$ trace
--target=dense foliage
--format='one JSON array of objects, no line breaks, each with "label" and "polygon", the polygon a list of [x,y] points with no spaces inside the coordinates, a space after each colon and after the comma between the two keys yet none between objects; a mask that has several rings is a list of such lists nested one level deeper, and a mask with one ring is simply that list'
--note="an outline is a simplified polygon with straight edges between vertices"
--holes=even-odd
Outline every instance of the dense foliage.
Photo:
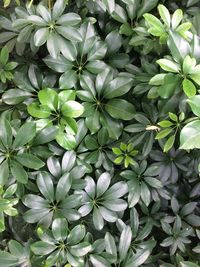
[{"label": "dense foliage", "polygon": [[198,0],[67,0],[30,0],[3,0],[0,4],[0,214],[0,267],[112,267],[196,267],[200,266],[200,152],[200,5]]}]

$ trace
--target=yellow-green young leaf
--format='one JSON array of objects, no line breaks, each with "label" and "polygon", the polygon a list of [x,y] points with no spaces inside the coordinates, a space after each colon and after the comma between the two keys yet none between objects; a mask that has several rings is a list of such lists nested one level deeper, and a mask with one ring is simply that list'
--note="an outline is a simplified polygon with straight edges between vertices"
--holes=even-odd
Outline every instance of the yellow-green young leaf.
[{"label": "yellow-green young leaf", "polygon": [[130,155],[132,156],[136,156],[138,153],[138,151],[136,150],[132,150],[134,151],[131,151]]},{"label": "yellow-green young leaf", "polygon": [[131,162],[131,158],[127,156],[125,158],[124,164],[125,168],[127,168]]},{"label": "yellow-green young leaf", "polygon": [[172,147],[174,143],[175,139],[175,135],[173,135],[169,137],[164,146],[164,152],[168,152]]},{"label": "yellow-green young leaf", "polygon": [[120,148],[122,151],[126,151],[127,147],[128,146],[124,143],[122,143],[120,144]]},{"label": "yellow-green young leaf", "polygon": [[132,143],[130,143],[129,145],[128,143],[127,150],[129,152],[133,150],[133,148],[134,148]]},{"label": "yellow-green young leaf", "polygon": [[178,27],[176,30],[177,32],[181,34],[187,31],[192,27],[192,23],[190,22],[186,22],[184,23],[183,23],[179,26]]},{"label": "yellow-green young leaf", "polygon": [[176,114],[169,112],[168,114],[171,120],[177,122],[178,122],[178,118]]},{"label": "yellow-green young leaf", "polygon": [[158,125],[164,128],[166,128],[171,126],[174,124],[172,122],[167,120],[164,120],[160,122],[159,121]]},{"label": "yellow-green young leaf", "polygon": [[185,118],[185,113],[183,112],[181,112],[179,116],[179,121],[182,122]]},{"label": "yellow-green young leaf", "polygon": [[172,18],[171,25],[172,23],[172,29],[175,30],[181,21],[183,17],[183,13],[181,9],[178,9],[173,13]]},{"label": "yellow-green young leaf", "polygon": [[180,69],[178,64],[170,60],[166,59],[161,59],[156,61],[160,66],[163,70],[171,72],[178,73]]},{"label": "yellow-green young leaf", "polygon": [[170,134],[172,131],[172,129],[170,128],[166,128],[168,129],[165,129],[161,131],[156,135],[155,139],[157,139],[158,140],[163,138]]},{"label": "yellow-green young leaf", "polygon": [[115,164],[121,164],[124,158],[123,156],[119,156],[121,157],[117,157],[114,161]]},{"label": "yellow-green young leaf", "polygon": [[167,27],[168,26],[170,29],[170,20],[171,22],[170,14],[168,10],[164,5],[160,4],[159,6],[158,4],[158,9],[160,16]]},{"label": "yellow-green young leaf", "polygon": [[3,0],[4,2],[4,7],[8,7],[11,1],[12,0]]},{"label": "yellow-green young leaf", "polygon": [[116,148],[112,148],[113,153],[117,155],[121,155],[122,153],[122,151],[118,148],[114,147]]},{"label": "yellow-green young leaf", "polygon": [[150,14],[147,13],[143,15],[145,19],[151,27],[152,25],[154,29],[155,27],[158,31],[162,32],[164,30],[164,26],[160,21],[159,19],[158,19],[154,16]]},{"label": "yellow-green young leaf", "polygon": [[196,88],[194,84],[189,80],[188,79],[184,79],[182,83],[184,92],[188,97],[191,97],[196,95]]},{"label": "yellow-green young leaf", "polygon": [[155,36],[160,37],[164,35],[165,35],[165,31],[163,30],[158,29],[153,27],[151,27],[151,29],[150,27],[148,31],[151,35]]}]

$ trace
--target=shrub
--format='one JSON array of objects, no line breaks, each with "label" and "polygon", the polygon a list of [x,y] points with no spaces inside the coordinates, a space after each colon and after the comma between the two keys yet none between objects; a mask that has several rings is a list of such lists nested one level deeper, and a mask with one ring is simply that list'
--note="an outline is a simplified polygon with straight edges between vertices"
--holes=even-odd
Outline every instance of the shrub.
[{"label": "shrub", "polygon": [[24,0],[3,0],[0,7],[0,91],[1,95],[0,120],[0,267],[71,267],[141,267],[196,267],[200,266],[200,209],[199,205],[200,189],[199,175],[200,165],[200,36],[199,20],[200,5],[198,0],[183,1],[147,0],[32,0],[28,2]]}]

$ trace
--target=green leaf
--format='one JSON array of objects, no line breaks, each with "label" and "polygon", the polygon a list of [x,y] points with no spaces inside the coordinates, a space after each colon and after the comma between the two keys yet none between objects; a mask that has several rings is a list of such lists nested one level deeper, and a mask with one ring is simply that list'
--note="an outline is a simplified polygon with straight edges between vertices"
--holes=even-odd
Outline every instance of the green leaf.
[{"label": "green leaf", "polygon": [[[68,13],[63,15],[57,20],[57,24],[59,24],[63,26],[73,26],[79,24],[80,20],[81,22],[81,18],[78,14],[70,12]],[[69,27],[64,27],[67,28]]]},{"label": "green leaf", "polygon": [[115,147],[116,148],[112,148],[113,153],[116,155],[121,155],[122,153],[122,152],[119,148]]},{"label": "green leaf", "polygon": [[9,249],[12,255],[13,255],[19,258],[24,254],[25,254],[24,247],[18,242],[14,240],[10,240],[9,243]]},{"label": "green leaf", "polygon": [[103,195],[105,193],[109,186],[111,181],[111,177],[109,173],[105,172],[106,173],[101,174],[99,178],[98,177],[97,186],[96,193],[97,197],[99,197]]},{"label": "green leaf", "polygon": [[0,56],[0,61],[3,66],[7,64],[9,57],[9,51],[7,46],[5,46],[1,49]]},{"label": "green leaf", "polygon": [[188,79],[184,79],[182,83],[183,88],[184,92],[189,98],[195,96],[196,94],[196,88],[194,84],[189,80]]},{"label": "green leaf", "polygon": [[126,267],[138,267],[142,265],[148,258],[151,252],[149,249],[142,249],[140,250],[132,257],[128,261],[126,265]]},{"label": "green leaf", "polygon": [[170,60],[166,59],[161,59],[156,61],[160,66],[163,70],[170,72],[179,73],[180,68],[178,64]]},{"label": "green leaf", "polygon": [[115,9],[111,14],[112,17],[117,21],[121,23],[126,23],[127,21],[127,16],[125,11],[120,5],[116,4],[115,5]]},{"label": "green leaf", "polygon": [[164,25],[160,22],[161,21],[154,16],[155,15],[149,14],[144,14],[143,16],[150,26],[151,26],[157,30],[155,31],[161,32],[165,32],[165,30]]},{"label": "green leaf", "polygon": [[195,67],[196,63],[196,59],[195,58],[191,58],[188,54],[184,59],[183,64],[183,72],[184,74],[188,74],[192,73]]},{"label": "green leaf", "polygon": [[161,73],[162,74],[158,74],[152,77],[149,82],[150,85],[162,85],[164,83],[164,79],[167,74]]},{"label": "green leaf", "polygon": [[105,5],[109,13],[112,13],[115,9],[115,1],[113,0],[103,0],[103,2]]},{"label": "green leaf", "polygon": [[173,135],[169,137],[164,146],[164,147],[163,151],[166,152],[167,152],[171,149],[174,144],[175,140],[175,135]]},{"label": "green leaf", "polygon": [[51,126],[49,127],[43,128],[41,131],[37,132],[36,136],[35,137],[32,142],[32,145],[35,146],[43,144],[46,144],[50,142],[55,139],[56,136],[58,132],[58,127],[56,126]]},{"label": "green leaf", "polygon": [[173,125],[173,123],[172,122],[167,120],[162,120],[164,121],[159,122],[158,125],[164,128],[167,128]]},{"label": "green leaf", "polygon": [[158,10],[161,17],[161,18],[167,27],[170,28],[171,21],[170,14],[168,10],[164,5],[160,4],[158,6]]},{"label": "green leaf", "polygon": [[35,45],[39,47],[40,46],[41,46],[46,42],[49,35],[49,29],[45,27],[44,28],[38,29],[35,34],[34,37],[34,41]]},{"label": "green leaf", "polygon": [[62,54],[63,54],[65,58],[72,62],[73,61],[75,61],[77,57],[77,49],[75,45],[71,42],[66,40],[67,39],[61,38],[60,39],[60,50]]},{"label": "green leaf", "polygon": [[86,231],[85,226],[83,225],[78,225],[74,227],[70,232],[67,238],[67,242],[68,242],[70,246],[75,245],[81,242],[81,240],[85,237]]},{"label": "green leaf", "polygon": [[191,49],[191,48],[188,42],[184,38],[180,36],[181,35],[170,31],[169,37],[167,42],[168,48],[169,48],[174,59],[178,62],[182,64],[182,62],[186,56],[190,53]]},{"label": "green leaf", "polygon": [[93,213],[93,221],[94,227],[98,230],[102,230],[102,229],[104,225],[104,221],[102,216],[99,210],[99,209],[94,206]]},{"label": "green leaf", "polygon": [[56,249],[56,245],[47,243],[43,241],[38,241],[34,243],[31,246],[31,250],[32,250],[34,254],[39,255],[47,255],[49,254]]},{"label": "green leaf", "polygon": [[106,99],[110,99],[121,96],[125,94],[131,89],[132,85],[132,79],[125,77],[118,77],[113,80],[105,87],[104,92],[104,96]]},{"label": "green leaf", "polygon": [[162,85],[158,88],[158,92],[161,97],[164,98],[168,98],[172,96],[177,88],[179,84],[179,76],[177,75],[175,75],[171,73],[167,74],[164,78],[164,81],[163,85]]},{"label": "green leaf", "polygon": [[0,166],[0,185],[4,186],[2,185],[6,184],[7,181],[9,176],[9,167],[8,162],[6,159]]},{"label": "green leaf", "polygon": [[10,148],[12,144],[12,140],[13,138],[12,133],[12,129],[9,121],[5,118],[1,117],[0,120],[0,139],[4,147],[5,146],[6,148]]},{"label": "green leaf", "polygon": [[200,148],[200,120],[198,120],[188,123],[186,126],[185,125],[181,131],[180,136],[180,149],[189,149]]},{"label": "green leaf", "polygon": [[77,82],[78,76],[76,72],[77,71],[71,70],[66,70],[64,74],[60,76],[59,83],[59,87],[62,89],[70,88],[68,89],[75,87],[75,86]]},{"label": "green leaf", "polygon": [[5,251],[0,251],[0,261],[2,265],[2,266],[7,267],[14,267],[18,265],[19,263],[19,258]]},{"label": "green leaf", "polygon": [[197,116],[200,117],[200,95],[195,95],[197,96],[194,96],[187,100],[187,101],[189,104],[191,108],[193,113]]},{"label": "green leaf", "polygon": [[97,41],[89,52],[87,58],[88,61],[98,60],[103,58],[105,55],[107,51],[107,45],[101,41],[98,42]]},{"label": "green leaf", "polygon": [[67,194],[71,187],[72,183],[72,179],[70,175],[68,174],[70,173],[67,173],[65,174],[59,179],[56,190],[56,199],[57,201],[61,201],[64,200]]},{"label": "green leaf", "polygon": [[58,44],[59,40],[59,35],[53,32],[51,32],[47,37],[47,48],[49,52],[49,54],[53,57],[51,58],[57,59],[59,52],[60,52],[60,48]]},{"label": "green leaf", "polygon": [[182,261],[184,262],[180,262],[180,266],[183,267],[198,267],[198,265],[189,261]]},{"label": "green leaf", "polygon": [[130,226],[125,226],[121,234],[119,242],[119,251],[120,261],[122,261],[126,259],[129,248],[131,244],[132,236],[132,232]]},{"label": "green leaf", "polygon": [[72,100],[70,100],[68,101],[62,105],[61,110],[63,115],[67,117],[76,118],[82,115],[82,114],[84,110],[83,106],[77,102]]},{"label": "green leaf", "polygon": [[12,160],[11,163],[11,172],[14,177],[15,177],[18,182],[25,184],[28,182],[28,176],[26,172],[22,166],[21,164],[20,164],[16,161]]},{"label": "green leaf", "polygon": [[172,29],[175,30],[183,18],[183,13],[181,9],[178,9],[173,13],[172,18],[172,22],[171,20],[172,25]]},{"label": "green leaf", "polygon": [[36,25],[40,27],[44,27],[48,25],[48,23],[43,19],[39,16],[35,15],[31,15],[27,17],[27,20],[33,24],[34,25]]},{"label": "green leaf", "polygon": [[49,88],[45,88],[47,89],[40,90],[38,94],[38,97],[41,104],[48,107],[51,110],[56,110],[58,107],[58,95],[55,91],[55,90]]},{"label": "green leaf", "polygon": [[[51,69],[52,69],[57,72],[62,73],[72,69],[73,65],[71,62],[61,55],[56,58],[53,58],[53,57],[49,55],[50,56],[48,56],[43,60],[47,66]],[[65,87],[68,88],[70,87]]]},{"label": "green leaf", "polygon": [[14,141],[13,143],[13,147],[14,149],[17,148],[24,146],[24,145],[29,143],[34,137],[36,134],[36,126],[35,122],[27,122],[23,124],[18,131]]},{"label": "green leaf", "polygon": [[146,0],[143,0],[137,12],[137,18],[140,18],[144,13],[148,12],[154,8],[155,8],[158,2],[158,0],[154,0],[150,1]]},{"label": "green leaf", "polygon": [[151,177],[145,177],[144,179],[146,183],[150,185],[151,187],[156,188],[162,188],[162,185],[161,181],[158,180],[158,179]]},{"label": "green leaf", "polygon": [[71,135],[66,133],[62,131],[59,131],[56,137],[56,140],[60,146],[68,150],[70,150],[74,149],[76,145],[76,141],[74,135]]},{"label": "green leaf", "polygon": [[117,157],[114,161],[115,164],[121,164],[123,162],[124,158],[124,156],[121,156]]},{"label": "green leaf", "polygon": [[117,259],[117,248],[116,246],[114,237],[108,232],[105,235],[105,244],[106,252],[116,257]]},{"label": "green leaf", "polygon": [[178,122],[178,118],[177,115],[171,112],[168,113],[170,119],[175,122]]},{"label": "green leaf", "polygon": [[156,135],[155,139],[159,140],[160,139],[164,138],[169,135],[172,131],[172,128],[169,128],[162,130]]},{"label": "green leaf", "polygon": [[69,250],[71,254],[78,257],[82,257],[89,253],[92,249],[92,246],[87,242],[83,242],[78,244],[77,245],[71,246]]},{"label": "green leaf", "polygon": [[37,185],[40,191],[46,199],[47,199],[51,202],[55,201],[54,200],[54,189],[52,180],[50,175],[48,174],[50,173],[44,172],[40,172],[37,177]]},{"label": "green leaf", "polygon": [[[129,120],[133,119],[135,114],[135,110],[134,106],[127,101],[123,99],[115,99],[108,101],[105,106],[105,110],[109,113],[110,116],[116,119]],[[123,109],[123,113],[122,111]]]},{"label": "green leaf", "polygon": [[78,30],[69,26],[67,27],[61,26],[57,26],[56,29],[58,33],[62,35],[62,36],[68,40],[77,42],[81,42],[82,41],[82,37]]},{"label": "green leaf", "polygon": [[32,169],[37,170],[41,168],[45,165],[45,163],[37,157],[36,156],[29,153],[22,153],[17,155],[16,154],[15,158],[19,163],[28,168]]},{"label": "green leaf", "polygon": [[3,102],[9,105],[16,105],[28,98],[29,98],[33,95],[29,92],[18,89],[10,89],[6,91],[2,96],[2,98]]},{"label": "green leaf", "polygon": [[49,206],[49,201],[39,196],[31,194],[27,194],[29,195],[25,195],[22,200],[24,205],[32,209],[41,209],[48,208]]},{"label": "green leaf", "polygon": [[61,16],[65,9],[66,5],[64,0],[57,0],[54,5],[53,7],[52,16],[54,20],[56,20]]},{"label": "green leaf", "polygon": [[39,105],[38,103],[34,103],[30,104],[27,108],[29,114],[34,117],[39,118],[47,118],[49,117],[51,113],[48,107]]},{"label": "green leaf", "polygon": [[146,184],[143,182],[141,182],[141,198],[147,207],[149,205],[151,200],[150,191]]},{"label": "green leaf", "polygon": [[52,226],[52,232],[55,239],[55,240],[60,241],[64,241],[66,239],[68,231],[68,225],[66,219],[62,218],[57,218],[53,221]]}]

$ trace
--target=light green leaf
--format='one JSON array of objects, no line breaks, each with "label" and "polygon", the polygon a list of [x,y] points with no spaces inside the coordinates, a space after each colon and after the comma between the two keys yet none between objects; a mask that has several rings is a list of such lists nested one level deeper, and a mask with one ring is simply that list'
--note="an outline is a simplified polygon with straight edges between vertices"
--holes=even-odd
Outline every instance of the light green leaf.
[{"label": "light green leaf", "polygon": [[168,152],[172,147],[175,141],[175,135],[173,135],[169,137],[164,146],[164,147],[163,151],[166,152]]},{"label": "light green leaf", "polygon": [[160,66],[163,70],[170,72],[177,73],[179,73],[180,68],[178,64],[170,60],[166,59],[161,59],[156,61]]},{"label": "light green leaf", "polygon": [[38,94],[38,97],[41,104],[48,107],[51,110],[56,110],[58,107],[58,95],[56,91],[52,89],[48,88],[45,89],[41,90],[40,90]]},{"label": "light green leaf", "polygon": [[68,101],[62,105],[61,110],[63,115],[67,117],[76,118],[82,115],[84,111],[84,109],[82,105],[75,101],[71,100]]},{"label": "light green leaf", "polygon": [[195,96],[196,94],[196,88],[194,84],[189,80],[188,79],[184,79],[182,83],[184,93],[190,98],[191,97]]},{"label": "light green leaf", "polygon": [[163,21],[168,28],[170,28],[171,18],[170,19],[170,14],[168,10],[164,5],[160,4],[158,6],[158,10],[161,17]]},{"label": "light green leaf", "polygon": [[175,30],[181,21],[183,17],[183,13],[181,9],[178,9],[173,13],[172,18],[172,22],[171,20],[172,25],[172,29]]},{"label": "light green leaf", "polygon": [[196,120],[196,121],[191,122],[186,125],[181,131],[180,136],[180,149],[189,149],[200,148],[200,120]]},{"label": "light green leaf", "polygon": [[195,95],[197,96],[194,96],[187,100],[187,101],[189,104],[191,108],[193,113],[199,117],[200,117],[200,95]]}]

